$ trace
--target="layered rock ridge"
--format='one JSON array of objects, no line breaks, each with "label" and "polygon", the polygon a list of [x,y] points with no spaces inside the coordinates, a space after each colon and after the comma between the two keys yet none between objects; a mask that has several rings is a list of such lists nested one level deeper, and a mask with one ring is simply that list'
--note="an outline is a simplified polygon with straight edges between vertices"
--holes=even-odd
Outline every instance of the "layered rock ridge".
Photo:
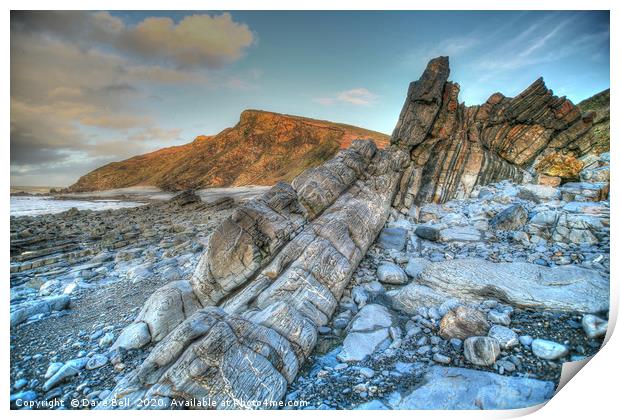
[{"label": "layered rock ridge", "polygon": [[448,57],[440,57],[431,61],[421,79],[412,83],[391,141],[393,145],[409,153],[412,163],[404,173],[394,205],[398,209],[404,211],[412,206],[428,202],[443,203],[450,199],[467,197],[475,185],[482,185],[506,179],[521,182],[538,159],[553,153],[569,156],[580,156],[590,151],[587,139],[591,138],[594,115],[590,112],[583,113],[566,98],[554,96],[540,78],[516,97],[510,98],[498,93],[493,94],[482,106],[466,106],[458,101],[459,85],[449,81]]},{"label": "layered rock ridge", "polygon": [[[218,408],[226,408],[226,401],[278,401],[283,397],[287,386],[295,377],[299,368],[316,344],[317,328],[328,323],[353,272],[387,219],[402,167],[407,163],[406,155],[400,150],[378,150],[371,141],[357,141],[331,161],[296,178],[291,185],[278,184],[263,196],[244,205],[210,237],[208,247],[191,280],[172,283],[155,293],[146,304],[134,323],[119,338],[115,346],[121,347],[128,343],[137,347],[152,341],[160,341],[140,368],[119,383],[108,399],[127,397],[137,409],[141,398],[156,398],[168,407],[176,401],[207,398],[218,403]],[[136,331],[141,331],[144,340],[135,340]],[[100,408],[110,408],[105,401]]]}]

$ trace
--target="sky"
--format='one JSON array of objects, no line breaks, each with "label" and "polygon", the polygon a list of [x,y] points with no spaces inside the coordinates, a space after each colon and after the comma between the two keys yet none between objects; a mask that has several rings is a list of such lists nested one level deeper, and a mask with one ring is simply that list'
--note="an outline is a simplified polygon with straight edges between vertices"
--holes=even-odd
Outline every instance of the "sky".
[{"label": "sky", "polygon": [[460,100],[469,106],[482,103],[496,91],[513,97],[542,75],[553,92],[576,103],[609,87],[609,12],[531,11],[497,12],[472,11],[312,12],[237,11],[129,12],[57,12],[11,12],[11,186],[67,186],[92,169],[139,154],[192,141],[198,135],[211,135],[235,124],[244,109],[258,109],[341,122],[391,134],[404,101],[409,82],[418,79],[429,59],[441,55],[450,56],[451,78],[461,86]]}]

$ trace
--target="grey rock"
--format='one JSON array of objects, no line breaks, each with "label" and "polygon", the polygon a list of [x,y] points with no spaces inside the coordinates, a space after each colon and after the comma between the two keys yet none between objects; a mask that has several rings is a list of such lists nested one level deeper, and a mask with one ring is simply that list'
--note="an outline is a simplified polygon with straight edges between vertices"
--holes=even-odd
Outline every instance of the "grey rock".
[{"label": "grey rock", "polygon": [[134,349],[143,347],[150,342],[151,338],[147,324],[144,322],[136,322],[131,324],[123,330],[113,345],[112,346],[112,350],[120,347],[126,349]]},{"label": "grey rock", "polygon": [[444,355],[439,353],[435,353],[433,356],[433,361],[443,364],[450,364],[452,360],[450,357]]},{"label": "grey rock", "polygon": [[582,319],[582,326],[584,331],[589,339],[604,337],[606,333],[608,326],[608,322],[594,315],[590,314],[585,314]]},{"label": "grey rock", "polygon": [[565,356],[568,354],[568,349],[565,345],[555,342],[549,340],[541,339],[534,339],[531,345],[532,351],[535,355],[541,358],[548,360],[555,360]]},{"label": "grey rock", "polygon": [[407,275],[413,279],[417,279],[425,268],[429,263],[428,259],[422,258],[410,258],[406,266],[405,271]]},{"label": "grey rock", "polygon": [[520,187],[518,195],[520,198],[538,203],[543,202],[557,200],[561,199],[561,192],[556,188],[551,186],[534,184],[527,184]]},{"label": "grey rock", "polygon": [[60,383],[67,379],[79,374],[81,370],[85,367],[88,361],[88,358],[81,358],[79,359],[74,359],[67,362],[50,378],[45,382],[42,388],[44,391],[48,391]]},{"label": "grey rock", "polygon": [[533,339],[534,338],[528,335],[522,335],[524,336],[519,336],[519,341],[522,345],[528,347],[532,345]]},{"label": "grey rock", "polygon": [[422,225],[423,226],[418,226],[415,231],[415,233],[418,237],[432,241],[438,241],[440,238],[440,231],[434,227]]},{"label": "grey rock", "polygon": [[388,293],[395,307],[406,309],[421,306],[422,301],[427,297],[433,301],[433,305],[453,297],[466,302],[482,302],[490,297],[501,296],[502,300],[516,307],[558,311],[569,311],[585,313],[594,313],[607,310],[609,306],[609,280],[604,278],[595,270],[582,268],[572,265],[551,268],[521,262],[505,263],[493,263],[482,259],[466,258],[429,264],[418,280],[420,285],[412,283],[393,293]]},{"label": "grey rock", "polygon": [[108,363],[108,359],[105,355],[99,354],[95,354],[89,358],[85,368],[88,370],[92,370],[97,369],[107,364]]},{"label": "grey rock", "polygon": [[521,205],[516,204],[509,207],[494,216],[489,222],[492,227],[499,230],[516,230],[522,227],[528,221],[528,211]]},{"label": "grey rock", "polygon": [[440,230],[440,240],[444,242],[464,242],[481,241],[484,237],[483,233],[479,230],[471,226],[459,226]]},{"label": "grey rock", "polygon": [[500,354],[500,346],[497,339],[490,337],[469,337],[464,342],[464,356],[470,363],[481,366],[491,366]]},{"label": "grey rock", "polygon": [[489,372],[462,368],[434,366],[426,374],[424,383],[405,396],[396,404],[391,407],[397,409],[426,409],[451,410],[470,409],[474,410],[485,409],[514,409],[528,407],[546,402],[553,396],[555,389],[554,382],[510,376],[504,376]]},{"label": "grey rock", "polygon": [[407,231],[402,228],[384,228],[381,232],[377,240],[378,245],[385,249],[393,249],[399,251],[405,249],[407,237]]},{"label": "grey rock", "polygon": [[487,316],[490,323],[506,326],[509,326],[511,321],[510,316],[508,313],[502,312],[495,310],[490,310]]},{"label": "grey rock", "polygon": [[14,310],[10,314],[10,326],[13,327],[25,321],[30,317],[41,314],[49,314],[55,311],[60,311],[69,307],[71,302],[70,296],[66,295],[60,295],[41,299],[34,302],[28,302],[24,304],[16,306]]},{"label": "grey rock", "polygon": [[393,322],[392,317],[387,309],[380,305],[374,304],[370,304],[363,307],[360,311],[354,318],[351,323],[349,331],[344,341],[342,350],[337,356],[340,361],[347,362],[361,361],[376,351],[389,345],[390,337],[389,330]]},{"label": "grey rock", "polygon": [[402,268],[395,264],[391,263],[382,263],[377,270],[377,276],[380,282],[388,284],[392,284],[401,285],[407,283],[408,279],[405,273]]},{"label": "grey rock", "polygon": [[494,325],[489,329],[488,336],[496,339],[499,343],[501,349],[509,349],[514,347],[519,344],[519,339],[517,334],[512,330],[506,327],[499,325]]}]

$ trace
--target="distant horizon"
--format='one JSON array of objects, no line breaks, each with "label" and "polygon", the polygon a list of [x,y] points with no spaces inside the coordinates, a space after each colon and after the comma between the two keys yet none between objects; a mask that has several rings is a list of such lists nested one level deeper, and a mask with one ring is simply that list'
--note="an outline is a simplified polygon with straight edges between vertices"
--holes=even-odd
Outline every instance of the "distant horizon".
[{"label": "distant horizon", "polygon": [[[417,79],[429,59],[443,54],[450,57],[452,72],[450,78],[461,85],[460,101],[468,105],[482,104],[495,91],[513,97],[541,76],[556,95],[568,97],[575,104],[609,88],[609,11],[432,11],[373,12],[185,11],[57,12],[11,12],[11,186],[38,186],[48,183],[61,188],[73,184],[81,176],[98,167],[166,147],[184,145],[200,135],[213,135],[235,124],[243,110],[255,109],[352,125],[390,135],[396,123],[410,81]],[[315,31],[320,20],[321,32]]]}]

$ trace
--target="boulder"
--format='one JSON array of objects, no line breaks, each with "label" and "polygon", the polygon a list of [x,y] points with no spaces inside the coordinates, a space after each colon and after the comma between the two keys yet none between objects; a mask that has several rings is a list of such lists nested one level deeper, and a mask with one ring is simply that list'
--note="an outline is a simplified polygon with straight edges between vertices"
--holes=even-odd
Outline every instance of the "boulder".
[{"label": "boulder", "polygon": [[405,270],[406,274],[413,279],[417,279],[421,273],[422,273],[426,266],[430,262],[424,258],[410,258],[406,265]]},{"label": "boulder", "polygon": [[554,396],[555,388],[554,382],[513,376],[505,376],[490,372],[461,368],[435,366],[425,375],[423,384],[391,406],[395,409],[405,409],[416,410],[423,409],[446,410],[514,409],[529,407],[546,402]]},{"label": "boulder", "polygon": [[559,177],[566,181],[578,179],[579,178],[579,174],[583,167],[583,162],[573,156],[560,153],[552,153],[540,159],[535,166],[536,171],[539,173],[550,176]]},{"label": "boulder", "polygon": [[441,320],[440,325],[440,335],[446,339],[457,338],[463,340],[469,337],[485,335],[489,329],[489,323],[487,322],[485,313],[473,308],[465,306],[459,306],[454,309],[448,311]]},{"label": "boulder", "polygon": [[423,226],[418,226],[415,231],[415,233],[418,237],[432,241],[438,241],[440,237],[440,231],[432,226],[428,226],[422,225]]},{"label": "boulder", "polygon": [[489,222],[490,226],[499,230],[516,230],[522,227],[528,221],[528,211],[523,206],[516,204],[518,205],[513,205],[496,214]]},{"label": "boulder", "polygon": [[340,361],[345,362],[354,362],[361,361],[379,349],[385,347],[389,344],[390,338],[389,328],[393,325],[392,317],[388,310],[383,306],[376,304],[370,304],[363,307],[354,318],[351,323],[348,333],[343,343],[343,349],[337,356]]},{"label": "boulder", "polygon": [[407,232],[405,229],[396,227],[390,227],[382,229],[382,230],[377,241],[378,245],[385,249],[393,249],[399,251],[404,250],[406,246],[407,236]]},{"label": "boulder", "polygon": [[401,285],[407,283],[408,279],[406,273],[398,265],[391,263],[382,263],[377,270],[377,276],[380,282],[384,283],[389,284]]},{"label": "boulder", "polygon": [[443,242],[471,242],[480,241],[484,238],[483,232],[471,226],[457,226],[449,228],[440,230],[440,240]]},{"label": "boulder", "polygon": [[532,201],[536,203],[558,200],[562,197],[559,189],[548,185],[527,184],[520,187],[519,190],[518,197],[528,201]]},{"label": "boulder", "polygon": [[[429,264],[419,277],[418,283],[429,287],[437,300],[441,295],[446,299],[453,297],[465,302],[481,302],[486,299],[497,298],[512,306],[543,310],[594,313],[607,310],[609,306],[609,280],[601,276],[597,271],[571,265],[550,268],[522,262],[502,263],[493,263],[479,258],[466,258],[438,262]],[[413,294],[406,289],[420,285],[409,284],[390,297],[404,307],[412,306],[407,301]]]},{"label": "boulder", "polygon": [[500,353],[500,344],[497,339],[490,337],[469,337],[464,342],[464,356],[472,364],[480,366],[492,366]]}]

